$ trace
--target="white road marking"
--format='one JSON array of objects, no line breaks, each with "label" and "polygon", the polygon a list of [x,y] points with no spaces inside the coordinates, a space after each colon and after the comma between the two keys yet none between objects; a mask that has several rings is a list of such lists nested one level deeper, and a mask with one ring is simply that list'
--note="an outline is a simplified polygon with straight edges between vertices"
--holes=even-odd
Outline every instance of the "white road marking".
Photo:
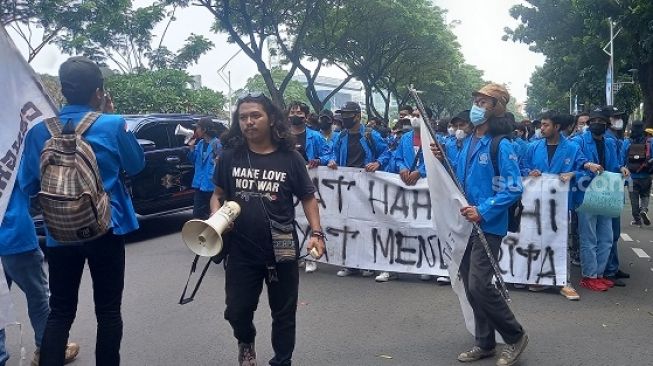
[{"label": "white road marking", "polygon": [[624,233],[620,233],[622,234],[620,235],[623,240],[627,242],[631,242],[633,241],[632,236],[631,238],[628,234]]},{"label": "white road marking", "polygon": [[639,258],[650,258],[650,256],[643,250],[639,248],[631,248]]}]

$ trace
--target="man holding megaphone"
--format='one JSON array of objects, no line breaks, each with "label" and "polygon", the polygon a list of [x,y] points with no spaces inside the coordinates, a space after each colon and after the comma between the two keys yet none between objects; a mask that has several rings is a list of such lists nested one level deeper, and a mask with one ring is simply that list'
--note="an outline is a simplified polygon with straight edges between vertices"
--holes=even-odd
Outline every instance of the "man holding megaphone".
[{"label": "man holding megaphone", "polygon": [[318,203],[314,196],[315,188],[308,174],[303,157],[295,150],[295,145],[285,114],[267,96],[250,94],[238,100],[229,131],[223,139],[225,148],[216,168],[213,178],[215,188],[211,201],[211,212],[216,213],[225,201],[234,201],[240,208],[240,213],[233,223],[231,231],[227,234],[229,255],[226,264],[226,277],[225,281],[226,301],[225,319],[231,324],[239,347],[238,361],[240,366],[257,366],[254,344],[256,332],[252,319],[265,281],[272,317],[272,344],[275,355],[268,363],[273,366],[290,365],[295,344],[296,313],[298,296],[298,239],[293,224],[295,217],[294,196],[300,200],[312,231],[308,240],[307,249],[316,260],[323,255],[325,248],[325,238],[320,225]]},{"label": "man holding megaphone", "polygon": [[195,137],[189,141],[189,145],[188,159],[193,162],[194,168],[194,174],[192,186],[195,190],[193,212],[193,218],[206,220],[210,214],[209,202],[214,188],[212,181],[212,176],[214,172],[216,159],[220,156],[222,147],[210,117],[203,117],[198,122],[195,128]]}]

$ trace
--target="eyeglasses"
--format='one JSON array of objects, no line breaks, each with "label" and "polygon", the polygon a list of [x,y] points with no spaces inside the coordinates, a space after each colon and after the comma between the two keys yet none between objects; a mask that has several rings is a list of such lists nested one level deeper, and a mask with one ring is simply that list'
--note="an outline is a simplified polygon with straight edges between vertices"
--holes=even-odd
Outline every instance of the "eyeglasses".
[{"label": "eyeglasses", "polygon": [[258,99],[267,98],[267,97],[263,92],[259,91],[244,91],[238,95],[237,103],[238,102],[240,102],[246,99]]}]

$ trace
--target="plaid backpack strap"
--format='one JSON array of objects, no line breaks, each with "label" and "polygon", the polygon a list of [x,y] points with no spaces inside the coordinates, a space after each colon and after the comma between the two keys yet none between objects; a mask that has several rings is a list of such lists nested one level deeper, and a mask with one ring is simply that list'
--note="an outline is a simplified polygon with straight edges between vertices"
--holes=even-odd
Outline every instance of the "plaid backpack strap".
[{"label": "plaid backpack strap", "polygon": [[100,113],[94,112],[88,112],[82,119],[75,129],[75,133],[80,136],[84,134],[90,127],[101,115]]},{"label": "plaid backpack strap", "polygon": [[53,138],[54,137],[60,137],[62,134],[63,127],[58,117],[52,117],[47,119],[43,121],[47,129]]}]

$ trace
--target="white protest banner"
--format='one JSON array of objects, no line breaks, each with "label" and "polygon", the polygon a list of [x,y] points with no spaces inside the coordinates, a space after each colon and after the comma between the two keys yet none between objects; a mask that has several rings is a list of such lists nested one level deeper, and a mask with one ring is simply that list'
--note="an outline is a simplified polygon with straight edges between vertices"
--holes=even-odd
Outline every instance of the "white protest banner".
[{"label": "white protest banner", "polygon": [[[327,254],[321,261],[344,267],[419,274],[448,275],[442,256],[443,249],[440,245],[431,221],[433,212],[425,180],[420,180],[416,186],[408,187],[403,184],[398,175],[383,172],[367,173],[361,169],[343,168],[332,170],[325,167],[320,167],[309,171],[316,187],[319,201],[321,222],[327,236]],[[300,242],[303,246],[306,240],[308,224],[299,205],[296,212],[300,230]]]},{"label": "white protest banner", "polygon": [[0,128],[2,132],[0,136],[0,222],[2,222],[14,184],[22,153],[23,143],[26,132],[39,120],[55,116],[57,112],[37,76],[16,48],[3,26],[0,25],[0,64],[2,68],[0,75]]},{"label": "white protest banner", "polygon": [[[430,196],[426,178],[419,180],[416,186],[406,187],[397,174],[383,172],[367,173],[361,169],[343,168],[332,170],[325,167],[308,170],[317,190],[316,196],[319,200],[321,223],[327,236],[327,254],[319,261],[345,267],[404,273],[449,276],[450,257],[462,258],[471,227],[462,217],[457,206],[464,204],[463,195],[456,195],[455,187],[433,186]],[[566,276],[566,218],[567,197],[563,193],[553,194],[541,184],[527,184],[523,227],[530,228],[515,236],[509,236],[503,241],[501,266],[506,282],[517,283],[564,284]],[[300,246],[304,246],[310,232],[300,204],[296,208]],[[442,230],[435,230],[434,219],[439,225],[443,220]],[[543,179],[553,185],[559,181]],[[553,208],[556,220],[550,221]]]},{"label": "white protest banner", "polygon": [[552,285],[561,286],[567,284],[568,200],[569,184],[561,181],[557,175],[544,174],[540,177],[528,177],[523,179],[524,190],[521,200],[524,207],[521,217],[519,233],[509,233],[503,240],[500,256],[500,264],[505,282],[514,283]]}]

